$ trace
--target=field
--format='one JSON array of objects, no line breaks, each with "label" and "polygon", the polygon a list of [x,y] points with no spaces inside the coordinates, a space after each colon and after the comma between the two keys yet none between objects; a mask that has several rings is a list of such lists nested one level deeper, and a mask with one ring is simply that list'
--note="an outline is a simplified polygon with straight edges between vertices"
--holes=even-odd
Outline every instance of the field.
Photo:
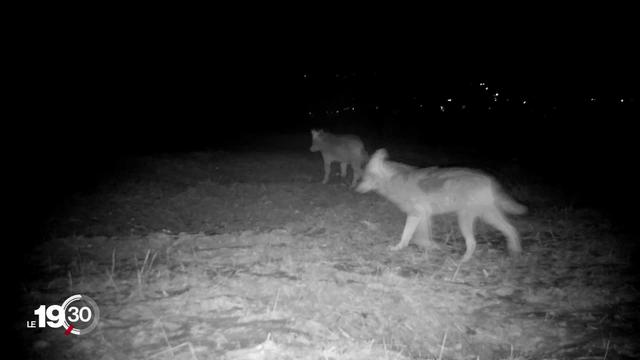
[{"label": "field", "polygon": [[[64,336],[62,329],[21,329],[23,346],[34,359],[434,359],[620,359],[640,357],[637,274],[631,258],[638,248],[596,210],[572,206],[553,189],[513,168],[503,168],[495,174],[512,196],[530,208],[529,214],[512,218],[522,237],[523,255],[516,259],[509,258],[502,235],[479,221],[476,225],[478,247],[471,262],[459,263],[465,246],[454,218],[447,215],[434,218],[434,238],[439,246],[426,252],[414,246],[395,253],[387,249],[399,240],[405,217],[395,206],[376,194],[356,194],[335,174],[330,183],[323,186],[321,155],[308,152],[309,138],[275,140],[293,145],[134,157],[123,162],[117,170],[90,189],[78,192],[61,204],[47,223],[48,240],[31,250],[31,276],[22,286],[20,313],[31,314],[38,303],[58,304],[73,293],[90,295],[100,307],[100,326],[86,336]],[[460,163],[467,161],[441,151],[390,147],[391,156],[409,163],[425,165]]]}]

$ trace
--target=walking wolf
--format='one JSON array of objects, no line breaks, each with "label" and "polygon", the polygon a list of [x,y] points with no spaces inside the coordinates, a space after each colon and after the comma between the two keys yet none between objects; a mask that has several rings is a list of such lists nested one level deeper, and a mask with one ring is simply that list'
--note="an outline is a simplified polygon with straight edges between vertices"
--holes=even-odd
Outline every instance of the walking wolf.
[{"label": "walking wolf", "polygon": [[324,177],[322,183],[325,184],[329,181],[331,166],[331,162],[340,162],[341,178],[345,178],[347,174],[347,166],[351,165],[353,176],[351,187],[355,187],[358,181],[362,176],[362,166],[367,162],[368,155],[360,138],[354,135],[337,135],[321,130],[311,130],[312,140],[311,152],[321,152],[324,163]]},{"label": "walking wolf", "polygon": [[521,245],[517,230],[509,222],[503,213],[523,214],[527,211],[526,207],[517,203],[500,190],[499,184],[491,177],[477,170],[462,168],[440,168],[434,167],[421,169],[387,160],[388,154],[384,148],[375,152],[366,166],[363,179],[356,189],[360,193],[374,191],[391,201],[407,214],[406,223],[399,243],[390,249],[395,251],[406,247],[419,226],[423,231],[426,243],[430,242],[431,215],[457,213],[459,225],[466,244],[466,250],[462,260],[468,262],[476,248],[476,241],[473,230],[475,219],[479,217],[505,235],[508,248],[513,255],[521,253]]}]

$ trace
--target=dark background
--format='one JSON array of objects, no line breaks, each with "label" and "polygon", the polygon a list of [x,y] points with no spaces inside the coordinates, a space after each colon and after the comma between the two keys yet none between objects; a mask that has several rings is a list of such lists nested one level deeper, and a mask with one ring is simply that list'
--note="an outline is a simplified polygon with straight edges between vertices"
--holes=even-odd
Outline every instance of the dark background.
[{"label": "dark background", "polygon": [[[524,26],[529,30],[522,33],[511,24],[494,24],[482,18],[467,25],[428,26],[441,15],[434,11],[418,14],[419,19],[385,17],[351,35],[328,33],[335,23],[327,18],[314,25],[319,34],[308,36],[292,25],[274,33],[275,20],[265,15],[264,22],[252,28],[242,23],[223,23],[224,12],[206,13],[207,20],[154,15],[146,10],[123,21],[126,11],[114,8],[119,14],[98,21],[98,13],[55,15],[29,10],[8,32],[5,59],[5,115],[2,140],[8,165],[5,208],[10,212],[3,271],[10,279],[9,289],[16,289],[29,271],[29,253],[35,244],[49,238],[44,223],[61,202],[80,191],[89,191],[131,156],[224,148],[229,149],[239,141],[279,132],[307,134],[312,126],[357,133],[377,144],[393,143],[422,144],[452,151],[464,150],[499,164],[514,163],[541,176],[561,190],[577,194],[578,204],[603,209],[623,230],[635,229],[638,198],[637,165],[638,79],[637,37],[629,24],[637,22],[613,17],[616,27],[597,16],[586,19],[580,28],[568,23],[569,31],[561,33],[549,28],[548,18],[538,16]],[[325,112],[355,105],[357,111],[334,116]],[[559,15],[560,22],[581,17],[573,11]],[[514,24],[521,21],[519,12],[508,17]],[[500,92],[498,104],[493,104],[492,91]],[[405,22],[416,26],[412,30],[396,26]],[[486,83],[492,90],[483,93],[480,83]],[[528,106],[517,104],[526,97]],[[448,36],[454,29],[458,37]]]},{"label": "dark background", "polygon": [[425,145],[453,152],[465,152],[494,163],[519,166],[544,178],[549,183],[572,194],[576,205],[602,207],[624,226],[634,223],[633,214],[627,210],[637,199],[635,175],[638,110],[638,62],[628,38],[614,33],[594,39],[590,32],[506,38],[471,33],[464,42],[427,37],[417,43],[404,37],[377,42],[350,38],[307,46],[304,38],[277,45],[268,37],[244,41],[232,36],[195,37],[150,31],[128,34],[83,36],[73,30],[67,36],[43,34],[28,46],[30,55],[21,57],[15,73],[20,80],[13,89],[11,98],[20,109],[5,135],[11,159],[17,165],[14,179],[19,189],[19,218],[35,231],[60,201],[79,191],[90,189],[126,158],[138,155],[227,148],[272,133],[307,133],[311,127],[359,134],[376,147],[392,143]]}]

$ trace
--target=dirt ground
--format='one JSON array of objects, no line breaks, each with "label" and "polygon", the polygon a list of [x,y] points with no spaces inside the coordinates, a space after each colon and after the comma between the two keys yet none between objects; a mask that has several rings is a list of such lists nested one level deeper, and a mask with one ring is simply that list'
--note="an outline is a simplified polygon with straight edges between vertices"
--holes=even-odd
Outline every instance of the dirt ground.
[{"label": "dirt ground", "polygon": [[76,194],[60,207],[48,223],[50,240],[32,250],[32,278],[22,285],[23,313],[32,314],[34,304],[58,303],[75,293],[91,296],[100,307],[100,323],[91,334],[65,337],[61,329],[23,329],[23,345],[34,359],[504,359],[640,359],[638,279],[631,256],[638,249],[596,211],[564,205],[530,179],[511,177],[502,180],[513,196],[530,208],[529,214],[512,218],[522,237],[523,256],[510,259],[501,234],[480,222],[476,225],[478,247],[471,262],[459,263],[465,247],[453,216],[441,216],[434,218],[434,237],[439,247],[426,252],[414,246],[393,253],[387,249],[399,240],[405,217],[395,206],[376,194],[357,194],[337,176],[323,186],[321,155],[309,153],[306,147],[296,151],[216,151],[136,158],[94,189]]}]

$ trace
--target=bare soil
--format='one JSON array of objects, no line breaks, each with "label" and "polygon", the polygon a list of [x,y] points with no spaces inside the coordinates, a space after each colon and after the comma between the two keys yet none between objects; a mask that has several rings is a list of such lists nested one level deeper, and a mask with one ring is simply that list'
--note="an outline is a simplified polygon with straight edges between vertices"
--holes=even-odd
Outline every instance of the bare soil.
[{"label": "bare soil", "polygon": [[563,205],[531,180],[502,179],[517,199],[530,207],[529,214],[512,218],[522,237],[523,256],[510,259],[500,233],[478,222],[478,248],[471,262],[459,263],[465,247],[454,218],[446,215],[434,219],[434,237],[440,247],[424,251],[415,246],[393,253],[387,249],[398,241],[404,224],[404,215],[388,201],[374,194],[359,195],[348,188],[348,181],[334,176],[329,184],[322,186],[322,160],[304,149],[297,151],[218,151],[136,158],[115,176],[104,180],[99,187],[70,198],[49,222],[50,239],[33,250],[31,257],[32,278],[22,285],[23,313],[32,314],[34,304],[57,304],[76,292],[92,297],[100,307],[101,321],[91,334],[65,337],[62,329],[23,329],[23,343],[34,359],[576,359],[615,359],[640,358],[637,274],[631,257],[637,246],[615,232],[611,224],[596,211]]}]

